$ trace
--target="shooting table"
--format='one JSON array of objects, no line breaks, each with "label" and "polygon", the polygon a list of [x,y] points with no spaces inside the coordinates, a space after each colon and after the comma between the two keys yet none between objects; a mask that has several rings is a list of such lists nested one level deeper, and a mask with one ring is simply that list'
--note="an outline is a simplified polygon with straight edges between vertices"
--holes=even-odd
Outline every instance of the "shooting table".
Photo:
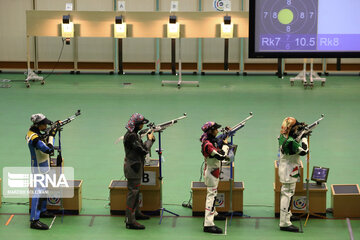
[{"label": "shooting table", "polygon": [[[68,182],[69,186],[73,186],[74,188],[74,196],[71,198],[63,198],[62,200],[63,202],[64,214],[73,215],[78,215],[80,212],[82,208],[82,186],[83,180],[68,180]],[[48,199],[47,202],[47,210],[57,213],[62,213],[62,211],[60,203],[60,199]],[[30,198],[29,201],[29,211],[31,211],[31,202],[32,198]]]},{"label": "shooting table", "polygon": [[[218,187],[218,190],[216,206],[216,211],[220,213],[225,213],[229,212],[230,208],[230,184],[229,180],[230,176],[230,166],[223,166]],[[191,184],[193,205],[192,206],[192,216],[203,216],[205,211],[205,205],[207,190],[207,188],[204,182],[197,182],[193,181]],[[233,197],[232,195],[233,203],[233,209],[234,213],[238,213],[242,216],[243,210],[243,200],[244,182],[235,182],[232,179]],[[234,164],[232,170],[234,171]]]},{"label": "shooting table", "polygon": [[[317,214],[322,215],[326,215],[326,199],[327,187],[326,183],[319,185],[315,183],[309,183],[309,201],[310,211]],[[291,212],[295,214],[302,214],[306,212],[306,183],[303,182],[303,166],[302,161],[300,161],[301,165],[300,170],[300,181],[296,183],[295,193],[292,200],[291,205]],[[279,180],[278,169],[279,164],[278,161],[274,161],[275,175],[275,181],[273,185],[275,198],[275,209],[274,207],[275,216],[279,218],[280,210],[280,202],[281,188],[281,184]]]},{"label": "shooting table", "polygon": [[[140,207],[141,211],[147,214],[154,215],[160,215],[160,191],[159,168],[159,160],[151,160],[149,166],[144,166],[144,173],[140,189]],[[123,180],[112,180],[109,186],[110,192],[110,213],[113,215],[124,215],[126,208],[126,202],[128,189],[127,188],[127,181]]]},{"label": "shooting table", "polygon": [[358,184],[331,184],[331,203],[333,210],[333,217],[360,217],[360,190]]}]

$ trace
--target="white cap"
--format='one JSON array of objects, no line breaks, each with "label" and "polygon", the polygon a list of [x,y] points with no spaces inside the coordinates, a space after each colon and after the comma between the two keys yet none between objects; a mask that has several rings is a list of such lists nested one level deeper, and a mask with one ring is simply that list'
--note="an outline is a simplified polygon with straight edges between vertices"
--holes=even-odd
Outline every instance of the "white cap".
[{"label": "white cap", "polygon": [[51,121],[47,119],[45,115],[41,113],[36,113],[38,114],[33,114],[30,119],[34,124],[39,124],[37,123],[43,122],[45,124],[51,124]]}]

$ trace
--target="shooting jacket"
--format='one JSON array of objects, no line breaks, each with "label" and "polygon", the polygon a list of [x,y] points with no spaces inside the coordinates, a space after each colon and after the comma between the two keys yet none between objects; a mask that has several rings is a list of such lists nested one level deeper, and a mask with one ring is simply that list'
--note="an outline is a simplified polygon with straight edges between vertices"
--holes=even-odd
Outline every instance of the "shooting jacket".
[{"label": "shooting jacket", "polygon": [[[207,187],[217,187],[218,185],[221,169],[221,160],[219,160],[213,156],[214,152],[219,153],[220,149],[216,141],[216,138],[209,138],[202,142],[202,153],[205,159],[204,176],[205,183]],[[224,144],[222,148],[223,152],[224,150],[224,155],[228,155],[229,148],[228,146]]]},{"label": "shooting jacket", "polygon": [[37,167],[50,166],[49,162],[50,158],[49,154],[51,150],[46,144],[43,140],[43,135],[41,134],[39,129],[33,126],[32,126],[25,137],[28,146],[30,151],[31,159],[31,167],[35,168],[32,170],[36,170],[39,168]]},{"label": "shooting jacket", "polygon": [[124,169],[124,174],[127,179],[138,179],[142,178],[145,158],[146,154],[149,153],[151,147],[154,141],[148,140],[144,143],[138,133],[128,131],[125,135],[123,140],[125,152]]},{"label": "shooting jacket", "polygon": [[278,138],[280,150],[279,173],[280,183],[296,183],[300,178],[300,156],[306,155],[308,148],[307,140],[304,136],[299,144],[293,137],[289,136],[287,139],[282,133]]}]

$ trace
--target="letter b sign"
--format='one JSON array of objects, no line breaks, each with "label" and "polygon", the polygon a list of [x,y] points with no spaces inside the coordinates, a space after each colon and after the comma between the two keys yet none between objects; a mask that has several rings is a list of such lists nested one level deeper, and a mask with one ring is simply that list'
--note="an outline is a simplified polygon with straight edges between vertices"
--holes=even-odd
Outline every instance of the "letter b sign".
[{"label": "letter b sign", "polygon": [[155,187],[156,183],[156,172],[154,171],[144,171],[142,181],[142,183],[140,184],[145,185],[151,185],[149,186],[154,185]]}]

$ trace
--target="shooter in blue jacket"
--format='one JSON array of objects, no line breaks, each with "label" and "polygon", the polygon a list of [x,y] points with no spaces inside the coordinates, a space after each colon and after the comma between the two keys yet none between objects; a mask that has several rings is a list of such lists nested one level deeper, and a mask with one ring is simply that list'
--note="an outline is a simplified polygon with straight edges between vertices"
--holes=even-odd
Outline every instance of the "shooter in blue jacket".
[{"label": "shooter in blue jacket", "polygon": [[[56,127],[49,131],[49,136],[47,136],[41,132],[46,130],[48,125],[52,124],[52,122],[46,118],[43,114],[39,113],[31,116],[32,125],[29,130],[25,138],[27,142],[30,151],[31,157],[31,165],[33,174],[46,174],[50,169],[50,156],[54,151],[53,143],[54,139],[57,129]],[[45,218],[52,218],[55,216],[51,213],[46,210],[47,200],[41,192],[45,191],[46,188],[39,186],[35,186],[31,204],[30,224],[30,228],[42,230],[47,230],[50,228],[45,224],[39,221],[40,217]]]}]

